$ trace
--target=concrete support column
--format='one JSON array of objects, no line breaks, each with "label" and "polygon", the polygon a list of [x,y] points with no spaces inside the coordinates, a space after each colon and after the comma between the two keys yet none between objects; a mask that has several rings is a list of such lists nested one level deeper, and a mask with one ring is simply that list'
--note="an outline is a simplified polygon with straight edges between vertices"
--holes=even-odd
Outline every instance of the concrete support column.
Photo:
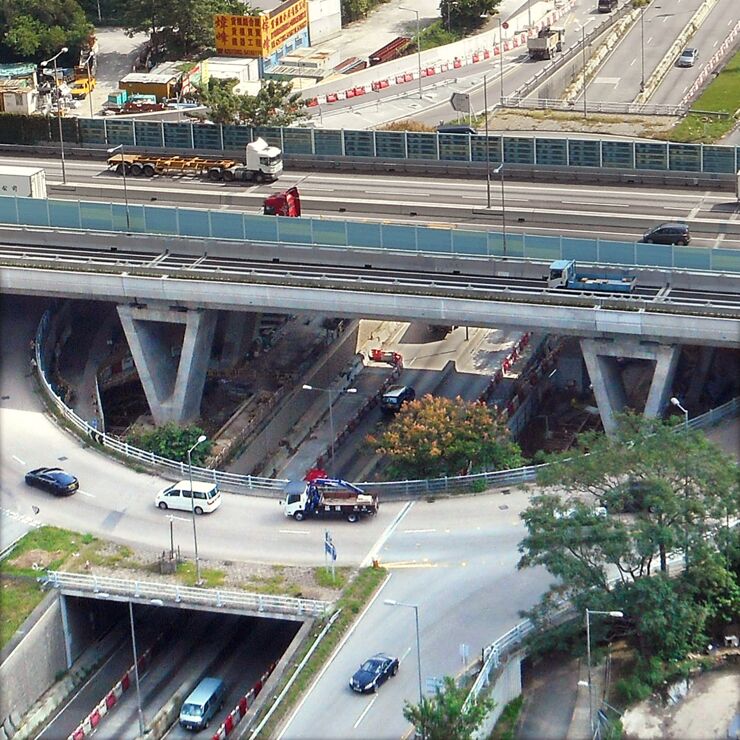
[{"label": "concrete support column", "polygon": [[219,364],[223,368],[231,368],[237,365],[248,351],[255,336],[261,315],[263,314],[237,311],[224,311],[219,313],[219,326],[217,331],[221,336],[221,348]]},{"label": "concrete support column", "polygon": [[71,669],[73,663],[70,628],[67,610],[67,600],[64,594],[59,595],[61,617],[64,640],[66,666],[67,670]]},{"label": "concrete support column", "polygon": [[617,359],[621,357],[648,360],[654,363],[654,372],[643,415],[650,418],[659,416],[665,409],[670,393],[680,352],[680,346],[642,343],[637,340],[626,339],[612,340],[580,339],[581,347],[604,428],[607,434],[611,435],[615,433],[617,425],[615,415],[623,411],[627,404],[627,395],[623,384]]},{"label": "concrete support column", "polygon": [[158,425],[168,422],[187,423],[199,417],[201,399],[213,341],[217,312],[202,310],[175,310],[168,308],[143,307],[128,305],[118,305],[118,312],[154,421]]},{"label": "concrete support column", "polygon": [[697,365],[692,374],[691,380],[686,399],[686,407],[696,406],[706,383],[708,374],[715,356],[716,348],[709,346],[701,346],[699,349],[700,354]]}]

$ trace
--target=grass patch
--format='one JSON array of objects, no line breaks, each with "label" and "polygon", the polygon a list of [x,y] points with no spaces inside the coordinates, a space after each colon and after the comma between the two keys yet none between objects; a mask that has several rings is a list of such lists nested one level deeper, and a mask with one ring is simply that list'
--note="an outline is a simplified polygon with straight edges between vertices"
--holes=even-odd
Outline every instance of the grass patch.
[{"label": "grass patch", "polygon": [[335,568],[334,578],[332,578],[332,572],[323,567],[314,569],[314,579],[317,585],[328,588],[341,589],[346,585],[350,570],[348,567]]},{"label": "grass patch", "polygon": [[[2,563],[2,570],[11,574],[35,576],[39,575],[39,571],[59,569],[73,553],[80,553],[83,548],[97,545],[98,541],[90,535],[84,535],[55,527],[43,526],[26,534],[18,543],[6,560]],[[38,569],[33,569],[33,563],[37,563]]]},{"label": "grass patch", "polygon": [[[200,574],[203,582],[202,585],[208,588],[215,588],[223,585],[226,577],[226,573],[219,569],[201,568]],[[191,562],[178,563],[176,572],[185,586],[195,586],[197,580],[195,564]]]},{"label": "grass patch", "polygon": [[524,698],[522,694],[507,704],[503,710],[488,740],[514,740],[516,728],[523,704]]},{"label": "grass patch", "polygon": [[443,23],[442,19],[438,19],[420,31],[419,35],[414,37],[414,42],[420,41],[422,51],[458,41],[466,36],[462,33],[454,31],[448,31]]},{"label": "grass patch", "polygon": [[[359,613],[379,587],[387,575],[387,571],[382,568],[367,568],[362,570],[349,582],[337,603],[337,607],[341,609],[341,613],[298,676],[285,697],[259,735],[260,739],[274,736],[278,724],[294,705],[313,680],[316,674],[326,662]],[[327,620],[320,620],[316,624],[311,636],[293,658],[293,664],[298,665],[313,644],[315,638],[325,626]],[[277,696],[292,675],[292,671],[288,671],[273,694]],[[268,701],[260,714],[265,712],[273,702]]]},{"label": "grass patch", "polygon": [[0,647],[4,647],[42,599],[44,594],[39,584],[31,581],[12,580],[5,578],[0,578]]},{"label": "grass patch", "polygon": [[[740,108],[740,50],[733,57],[695,102],[689,114],[672,129],[658,138],[679,142],[697,142],[709,143],[717,140],[733,129],[735,125],[737,112]],[[712,113],[725,115],[711,115]]]}]

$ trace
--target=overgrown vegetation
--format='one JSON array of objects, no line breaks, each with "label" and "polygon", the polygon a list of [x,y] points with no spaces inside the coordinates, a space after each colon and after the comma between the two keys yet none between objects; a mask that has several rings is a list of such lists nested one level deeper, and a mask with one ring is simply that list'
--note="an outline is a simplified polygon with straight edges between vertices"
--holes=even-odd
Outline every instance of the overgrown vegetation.
[{"label": "overgrown vegetation", "polygon": [[420,43],[422,51],[444,45],[456,42],[464,37],[464,33],[454,29],[449,31],[441,19],[435,21],[421,30],[418,36],[414,35],[414,43],[416,47]]},{"label": "overgrown vegetation", "polygon": [[39,584],[34,580],[12,579],[0,573],[0,648],[4,647],[25,620],[42,599],[44,594]]},{"label": "overgrown vegetation", "polygon": [[428,478],[446,475],[457,475],[482,471],[514,468],[524,464],[519,447],[511,438],[503,416],[496,410],[483,403],[469,402],[459,398],[451,399],[427,395],[422,398],[404,404],[401,410],[377,437],[371,435],[366,439],[376,452],[389,460],[388,475],[397,478]]},{"label": "overgrown vegetation", "polygon": [[[132,445],[166,458],[180,462],[187,462],[187,452],[204,432],[200,427],[193,425],[181,427],[172,421],[159,427],[152,429],[135,429],[127,435],[126,441]],[[207,439],[196,447],[191,454],[192,464],[199,466],[204,464],[212,448],[212,442]]]},{"label": "overgrown vegetation", "polygon": [[[271,738],[280,721],[310,684],[317,672],[329,658],[343,636],[386,577],[387,571],[382,568],[367,568],[359,571],[349,583],[337,603],[337,608],[341,609],[341,613],[298,676],[280,705],[260,734],[260,738]],[[329,619],[317,622],[311,638],[294,657],[293,664],[298,665],[310,648],[315,638]],[[273,694],[277,696],[291,677],[292,672],[288,671]],[[268,701],[266,707],[270,707],[273,701]]]},{"label": "overgrown vegetation", "polygon": [[524,695],[519,695],[505,706],[490,736],[489,740],[514,740],[519,718],[523,705],[524,699]]},{"label": "overgrown vegetation", "polygon": [[699,142],[708,143],[716,141],[732,130],[737,122],[737,116],[740,109],[740,52],[739,50],[695,102],[686,117],[667,133],[659,135],[659,138],[679,142]]},{"label": "overgrown vegetation", "polygon": [[[200,573],[202,581],[202,586],[206,588],[216,588],[221,586],[225,583],[226,575],[224,570],[212,568],[201,568]],[[195,563],[191,562],[182,562],[177,564],[177,574],[185,586],[195,586],[197,583],[197,577]]]},{"label": "overgrown vegetation", "polygon": [[352,22],[366,17],[374,9],[388,0],[341,0],[341,8],[342,26]]},{"label": "overgrown vegetation", "polygon": [[501,0],[441,0],[439,6],[441,18],[445,29],[463,36],[478,30],[485,23],[487,18],[495,14]]}]

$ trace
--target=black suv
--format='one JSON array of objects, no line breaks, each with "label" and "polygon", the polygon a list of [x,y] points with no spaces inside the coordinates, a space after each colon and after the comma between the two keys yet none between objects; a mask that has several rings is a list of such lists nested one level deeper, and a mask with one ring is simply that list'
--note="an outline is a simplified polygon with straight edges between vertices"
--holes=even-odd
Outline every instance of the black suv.
[{"label": "black suv", "polygon": [[677,222],[661,224],[651,229],[644,234],[641,241],[647,243],[678,245],[689,245],[691,238],[688,224]]},{"label": "black suv", "polygon": [[381,409],[387,413],[394,413],[400,410],[401,406],[407,401],[411,401],[415,399],[415,389],[409,386],[394,385],[389,387],[387,391],[383,394],[381,401]]}]

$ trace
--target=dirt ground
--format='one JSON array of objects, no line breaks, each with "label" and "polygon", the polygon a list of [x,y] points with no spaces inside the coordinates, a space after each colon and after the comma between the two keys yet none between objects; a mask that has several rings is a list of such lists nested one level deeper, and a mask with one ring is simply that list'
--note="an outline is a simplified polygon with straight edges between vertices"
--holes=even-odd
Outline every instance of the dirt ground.
[{"label": "dirt ground", "polygon": [[622,718],[624,740],[705,740],[730,737],[729,728],[740,711],[740,662],[695,676],[685,697],[676,704],[666,704],[661,700],[653,697],[627,710]]}]

